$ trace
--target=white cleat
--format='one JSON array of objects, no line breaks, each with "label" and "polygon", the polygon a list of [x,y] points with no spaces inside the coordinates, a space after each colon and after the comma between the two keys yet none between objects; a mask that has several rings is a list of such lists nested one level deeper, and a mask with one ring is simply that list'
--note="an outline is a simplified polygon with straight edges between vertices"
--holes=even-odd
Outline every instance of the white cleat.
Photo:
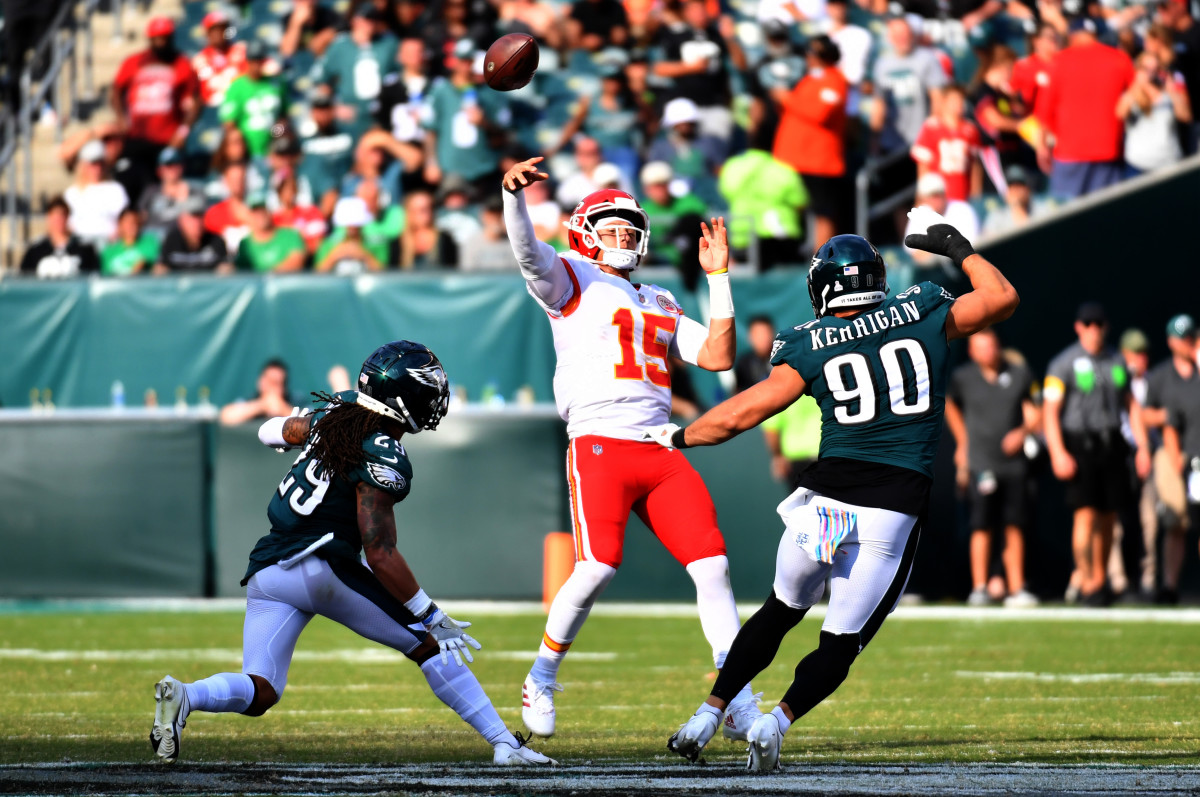
[{"label": "white cleat", "polygon": [[749,751],[747,770],[751,772],[771,772],[780,769],[779,760],[783,735],[776,718],[773,714],[763,714],[751,727],[748,735]]},{"label": "white cleat", "polygon": [[548,738],[554,735],[556,723],[556,714],[554,702],[554,691],[563,692],[563,687],[557,683],[542,683],[535,680],[531,673],[524,681],[522,689],[522,720],[533,735]]},{"label": "white cleat", "polygon": [[156,708],[154,721],[150,735],[150,742],[156,755],[167,762],[174,762],[178,755],[180,747],[181,730],[185,725],[189,708],[183,683],[167,675],[155,685]]},{"label": "white cleat", "polygon": [[703,749],[716,734],[720,721],[719,715],[706,711],[697,711],[668,741],[668,749],[680,755],[693,763],[697,761]]},{"label": "white cleat", "polygon": [[732,741],[747,741],[750,727],[763,715],[758,705],[763,693],[759,692],[752,696],[734,700],[727,707],[724,717],[722,730],[725,738]]},{"label": "white cleat", "polygon": [[493,763],[498,765],[519,767],[534,766],[556,766],[558,762],[526,746],[527,739],[518,734],[513,734],[519,746],[515,747],[506,742],[501,742],[495,745]]}]

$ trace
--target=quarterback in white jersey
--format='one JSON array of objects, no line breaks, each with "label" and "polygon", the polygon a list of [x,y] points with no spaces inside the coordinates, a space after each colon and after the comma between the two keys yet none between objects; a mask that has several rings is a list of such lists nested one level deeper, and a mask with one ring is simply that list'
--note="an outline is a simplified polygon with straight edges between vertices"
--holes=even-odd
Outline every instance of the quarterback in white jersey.
[{"label": "quarterback in white jersey", "polygon": [[[647,252],[649,220],[633,196],[618,190],[595,191],[580,202],[567,223],[570,252],[560,254],[536,238],[521,189],[530,182],[547,179],[535,158],[516,165],[504,176],[504,213],[509,236],[529,292],[548,313],[558,359],[554,383],[557,407],[568,429],[567,473],[576,556],[575,569],[552,603],[538,658],[523,685],[523,720],[532,732],[545,737],[554,734],[557,670],[594,604],[621,562],[625,526],[634,511],[692,577],[696,587],[702,627],[719,670],[740,625],[730,585],[725,546],[711,498],[701,478],[680,452],[668,450],[643,438],[645,428],[669,421],[671,402],[669,355],[714,372],[731,368],[735,352],[734,314],[728,275],[728,243],[723,218],[701,225],[700,262],[708,276],[711,310],[708,328],[686,317],[670,292],[657,286],[631,282],[630,275]],[[725,736],[742,740],[760,711],[748,685],[725,711]]]}]

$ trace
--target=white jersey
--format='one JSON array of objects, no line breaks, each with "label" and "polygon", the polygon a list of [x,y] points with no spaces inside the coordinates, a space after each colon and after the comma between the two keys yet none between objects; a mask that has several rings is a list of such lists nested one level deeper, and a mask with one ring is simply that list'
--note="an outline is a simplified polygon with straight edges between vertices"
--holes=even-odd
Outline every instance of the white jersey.
[{"label": "white jersey", "polygon": [[671,402],[670,377],[666,360],[669,352],[679,356],[676,334],[683,323],[691,324],[670,292],[655,285],[638,284],[605,272],[589,262],[560,255],[571,279],[572,293],[559,310],[547,306],[557,356],[554,389],[558,413],[567,423],[568,436],[596,435],[639,441],[645,429],[669,421]]}]

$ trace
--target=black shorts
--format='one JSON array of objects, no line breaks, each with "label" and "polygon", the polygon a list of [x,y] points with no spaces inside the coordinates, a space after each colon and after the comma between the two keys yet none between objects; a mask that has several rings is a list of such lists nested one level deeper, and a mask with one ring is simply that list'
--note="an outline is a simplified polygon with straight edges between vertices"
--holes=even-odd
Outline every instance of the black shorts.
[{"label": "black shorts", "polygon": [[833,218],[837,222],[847,217],[850,213],[852,198],[849,190],[850,182],[846,176],[830,176],[806,174],[801,173],[801,177],[809,198],[808,209],[818,216]]},{"label": "black shorts", "polygon": [[1064,433],[1064,445],[1076,462],[1076,476],[1066,485],[1066,503],[1073,509],[1090,508],[1103,512],[1114,512],[1125,507],[1131,499],[1131,483],[1129,467],[1129,447],[1117,429],[1107,433]]},{"label": "black shorts", "polygon": [[1029,480],[1024,473],[1002,474],[972,472],[967,494],[971,530],[1001,531],[1010,525],[1023,529],[1028,527],[1030,500]]}]

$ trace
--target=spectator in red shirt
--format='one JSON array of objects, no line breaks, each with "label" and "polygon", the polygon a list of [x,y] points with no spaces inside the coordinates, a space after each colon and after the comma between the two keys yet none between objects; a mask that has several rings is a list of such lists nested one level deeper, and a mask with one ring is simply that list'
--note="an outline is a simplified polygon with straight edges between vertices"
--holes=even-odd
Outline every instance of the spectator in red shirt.
[{"label": "spectator in red shirt", "polygon": [[218,10],[207,13],[202,23],[206,32],[207,46],[193,57],[192,64],[199,81],[201,99],[207,105],[215,108],[220,106],[231,83],[246,70],[246,44],[241,42],[233,42],[230,20],[224,12]]},{"label": "spectator in red shirt", "polygon": [[1036,115],[1039,109],[1039,99],[1044,96],[1043,90],[1050,82],[1050,67],[1054,57],[1062,48],[1062,36],[1054,26],[1044,21],[1039,27],[1035,36],[1030,39],[1030,54],[1018,61],[1014,66],[1011,81],[1011,88],[1023,101],[1025,105]]},{"label": "spectator in red shirt", "polygon": [[965,201],[971,196],[978,196],[982,190],[982,168],[977,156],[980,146],[980,134],[974,123],[964,118],[965,96],[961,87],[954,85],[945,87],[938,114],[925,120],[910,153],[917,163],[919,178],[930,172],[941,174],[945,180],[947,199]]},{"label": "spectator in red shirt", "polygon": [[295,229],[304,240],[310,260],[322,242],[328,230],[326,219],[319,209],[310,204],[306,205],[298,203],[298,179],[295,173],[284,174],[277,182],[276,191],[279,207],[273,215],[273,224],[278,227],[289,227]]},{"label": "spectator in red shirt", "polygon": [[1042,160],[1053,136],[1051,183],[1051,194],[1069,198],[1077,197],[1119,182],[1123,177],[1123,121],[1116,114],[1117,102],[1134,80],[1135,71],[1131,59],[1124,52],[1100,43],[1097,38],[1097,22],[1089,16],[1071,20],[1068,47],[1054,57],[1050,72],[1050,83],[1045,89],[1044,117],[1038,117],[1046,128],[1039,156]]},{"label": "spectator in red shirt", "polygon": [[150,45],[148,49],[130,56],[121,64],[113,84],[112,105],[128,132],[125,150],[127,157],[151,164],[156,163],[161,150],[169,146],[181,149],[200,110],[198,99],[199,82],[187,58],[174,47],[174,23],[167,17],[155,17],[148,22],[146,33]]},{"label": "spectator in red shirt", "polygon": [[822,35],[809,40],[806,58],[808,72],[791,91],[781,88],[772,89],[772,98],[780,107],[780,121],[775,140],[774,157],[799,172],[810,197],[810,207],[815,215],[816,246],[820,246],[846,225],[850,202],[844,154],[849,84],[836,65],[840,58],[839,48],[828,36]]},{"label": "spectator in red shirt", "polygon": [[247,169],[244,163],[234,162],[226,165],[221,178],[228,193],[227,198],[211,206],[203,215],[204,229],[222,237],[229,252],[236,252],[242,239],[249,233],[249,212],[245,202]]}]

